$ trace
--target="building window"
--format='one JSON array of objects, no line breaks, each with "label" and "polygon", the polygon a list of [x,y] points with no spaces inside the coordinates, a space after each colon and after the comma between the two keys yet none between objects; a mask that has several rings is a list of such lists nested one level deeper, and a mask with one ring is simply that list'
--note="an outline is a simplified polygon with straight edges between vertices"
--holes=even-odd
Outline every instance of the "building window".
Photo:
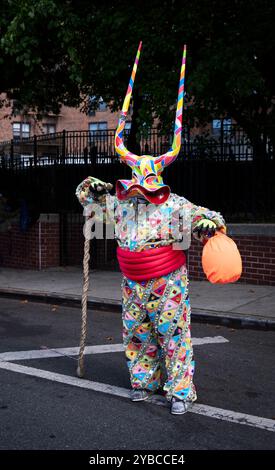
[{"label": "building window", "polygon": [[30,125],[29,123],[25,123],[15,122],[12,124],[13,138],[16,139],[20,139],[29,138],[30,136]]},{"label": "building window", "polygon": [[107,105],[106,103],[101,96],[99,99],[94,96],[90,96],[88,102],[88,115],[91,116],[95,116],[96,111],[106,111],[107,109]]},{"label": "building window", "polygon": [[124,127],[125,131],[125,134],[128,135],[130,134],[131,126],[131,121],[126,121],[125,124],[125,129]]},{"label": "building window", "polygon": [[45,123],[44,125],[43,123],[43,133],[46,134],[52,134],[56,132],[56,125],[54,124]]},{"label": "building window", "polygon": [[98,111],[105,111],[107,110],[107,106],[106,102],[104,102],[103,98],[100,98],[98,106]]},{"label": "building window", "polygon": [[212,135],[216,136],[220,136],[222,132],[225,134],[229,134],[231,131],[232,124],[232,120],[230,119],[216,119],[212,120]]},{"label": "building window", "polygon": [[91,140],[106,140],[107,138],[107,122],[91,122],[93,123],[89,123],[89,129]]}]

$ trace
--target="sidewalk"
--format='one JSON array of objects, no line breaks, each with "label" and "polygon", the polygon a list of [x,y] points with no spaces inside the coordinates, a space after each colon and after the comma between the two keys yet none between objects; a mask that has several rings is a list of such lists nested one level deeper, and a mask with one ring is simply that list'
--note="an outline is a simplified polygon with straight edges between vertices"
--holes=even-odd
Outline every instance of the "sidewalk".
[{"label": "sidewalk", "polygon": [[[224,285],[213,285],[206,281],[190,281],[190,294],[192,310],[194,320],[225,324],[244,326],[261,327],[275,330],[275,287],[244,284],[240,283]],[[41,271],[23,270],[18,270],[7,268],[0,268],[0,296],[5,296],[57,303],[75,303],[79,305],[82,287],[82,273],[80,267],[66,267],[64,268],[53,268]],[[89,307],[103,308],[120,311],[120,292],[121,274],[116,272],[93,270],[90,278]]]}]

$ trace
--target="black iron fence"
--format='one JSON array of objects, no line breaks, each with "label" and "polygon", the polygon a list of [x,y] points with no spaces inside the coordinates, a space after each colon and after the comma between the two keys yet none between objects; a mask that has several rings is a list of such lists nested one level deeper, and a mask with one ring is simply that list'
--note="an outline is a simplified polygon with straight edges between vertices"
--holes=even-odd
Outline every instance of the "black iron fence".
[{"label": "black iron fence", "polygon": [[[275,162],[271,141],[266,138],[262,140],[262,149],[265,153],[264,158],[259,158],[259,145],[256,149],[239,128],[224,135],[204,137],[184,134],[181,153],[176,162],[165,170],[164,179],[171,187],[172,191],[187,198],[197,204],[220,210],[229,221],[275,222]],[[114,139],[114,131],[98,131],[93,133],[84,131],[64,132],[40,136],[24,140],[7,142],[0,144],[1,165],[0,170],[0,192],[7,196],[14,207],[18,206],[20,200],[25,199],[35,212],[81,212],[81,208],[76,199],[74,192],[78,183],[89,175],[114,183],[118,179],[131,177],[130,169],[125,165],[121,165],[114,153],[113,143]],[[152,130],[140,139],[141,154],[158,155],[168,150],[171,143],[171,136],[160,136],[156,130]]]},{"label": "black iron fence", "polygon": [[[208,161],[204,159],[190,160],[179,159],[165,170],[163,176],[164,180],[171,188],[173,192],[185,197],[196,204],[211,208],[222,212],[228,221],[235,222],[275,222],[275,160],[261,161]],[[13,208],[19,207],[22,199],[26,200],[31,208],[35,212],[55,213],[64,211],[81,213],[81,208],[75,196],[75,188],[88,174],[97,177],[107,182],[115,183],[117,179],[131,178],[131,172],[128,167],[116,161],[110,163],[102,163],[82,165],[73,164],[69,165],[33,166],[18,171],[8,168],[0,170],[0,190],[11,202]]]},{"label": "black iron fence", "polygon": [[[35,166],[55,165],[111,163],[116,158],[114,148],[114,140],[115,130],[89,131],[64,131],[56,133],[36,136],[26,139],[14,139],[10,141],[0,143],[0,151],[1,167],[20,169]],[[248,161],[258,159],[273,159],[273,145],[268,133],[264,132],[257,138],[257,142],[252,142],[239,126],[221,127],[212,134],[198,134],[195,130],[191,133],[188,129],[184,129],[181,150],[179,158],[196,160],[201,159],[220,161]],[[140,136],[139,150],[140,154],[160,155],[168,150],[171,145],[173,134],[163,135],[156,129],[152,129]],[[125,144],[127,145],[128,136],[125,131]]]}]

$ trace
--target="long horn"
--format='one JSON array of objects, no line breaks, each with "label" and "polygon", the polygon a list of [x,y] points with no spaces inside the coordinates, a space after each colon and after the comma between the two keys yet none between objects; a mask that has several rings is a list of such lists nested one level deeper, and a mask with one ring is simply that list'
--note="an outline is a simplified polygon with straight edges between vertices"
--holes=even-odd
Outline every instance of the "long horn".
[{"label": "long horn", "polygon": [[173,162],[177,157],[179,153],[181,145],[182,123],[183,98],[184,92],[185,69],[186,59],[186,45],[184,45],[182,62],[180,76],[177,105],[175,123],[174,131],[174,135],[171,149],[166,153],[156,158],[156,163],[159,163],[163,169],[164,168]]},{"label": "long horn", "polygon": [[133,87],[136,73],[138,65],[142,43],[140,41],[137,53],[132,72],[127,91],[124,101],[117,129],[115,135],[115,150],[122,160],[130,166],[135,166],[136,162],[139,157],[127,150],[128,149],[124,146],[123,137],[123,133],[125,126],[126,118],[128,111],[132,94]]}]

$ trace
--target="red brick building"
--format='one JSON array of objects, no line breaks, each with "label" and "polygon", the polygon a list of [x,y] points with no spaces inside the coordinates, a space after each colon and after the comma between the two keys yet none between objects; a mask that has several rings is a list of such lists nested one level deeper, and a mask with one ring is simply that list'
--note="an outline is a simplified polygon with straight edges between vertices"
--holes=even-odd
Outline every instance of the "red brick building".
[{"label": "red brick building", "polygon": [[76,108],[62,106],[59,114],[57,115],[50,113],[44,116],[40,121],[34,112],[29,112],[22,114],[13,115],[11,106],[5,106],[0,109],[0,142],[7,141],[16,138],[26,138],[37,135],[59,132],[63,130],[72,131],[78,130],[91,131],[111,129],[115,129],[118,121],[118,113],[112,113],[103,101],[99,105],[98,110],[87,115]]},{"label": "red brick building", "polygon": [[[9,105],[0,108],[0,142],[8,141],[14,138],[26,138],[38,135],[47,134],[64,131],[86,131],[111,130],[116,129],[119,117],[119,112],[111,112],[105,102],[101,101],[97,110],[88,114],[81,112],[79,108],[75,108],[62,106],[59,115],[51,113],[46,115],[41,119],[37,119],[35,112],[28,112],[24,114],[13,115],[11,106]],[[191,134],[194,135],[200,134],[207,129],[214,136],[219,136],[222,120],[224,130],[231,128],[231,119],[215,119],[205,128],[193,128]],[[129,122],[126,122],[125,130],[130,124],[131,117],[129,115]],[[0,98],[4,98],[5,94],[1,94]]]}]

